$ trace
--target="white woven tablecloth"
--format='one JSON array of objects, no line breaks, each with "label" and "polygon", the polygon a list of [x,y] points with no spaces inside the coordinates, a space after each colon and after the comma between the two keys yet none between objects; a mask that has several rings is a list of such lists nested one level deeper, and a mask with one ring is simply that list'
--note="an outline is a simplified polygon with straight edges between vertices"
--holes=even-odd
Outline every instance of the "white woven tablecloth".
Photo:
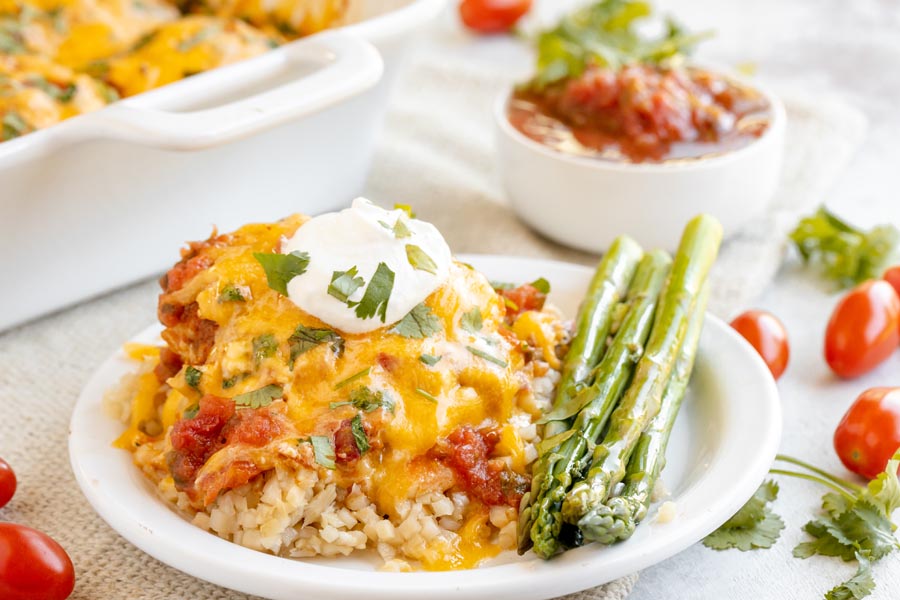
[{"label": "white woven tablecloth", "polygon": [[[0,512],[0,519],[26,523],[48,532],[67,548],[76,564],[78,580],[74,599],[216,599],[247,598],[180,574],[131,547],[94,515],[77,489],[68,466],[66,431],[72,404],[91,371],[124,340],[154,320],[156,284],[147,282],[0,335],[0,454],[12,463],[21,481],[15,501]],[[489,117],[490,100],[502,84],[521,74],[527,62],[508,40],[474,40],[460,33],[448,17],[411,65],[399,88],[372,171],[368,194],[378,201],[411,203],[422,217],[436,223],[456,252],[485,252],[549,257],[588,263],[597,258],[558,247],[527,230],[506,208],[494,169]],[[725,317],[763,294],[780,261],[784,229],[792,224],[795,212],[821,200],[849,161],[864,132],[861,114],[825,93],[815,97],[787,92],[791,71],[804,63],[803,49],[787,39],[795,63],[771,63],[788,103],[790,120],[786,172],[772,215],[726,246],[716,274],[715,310]],[[698,546],[646,572],[631,596],[641,600],[679,598],[814,598],[837,581],[833,561],[796,562],[787,556],[807,513],[817,503],[817,489],[786,483],[779,506],[788,523],[787,540],[770,552],[751,555],[717,554]],[[827,440],[840,413],[862,384],[831,385],[819,360],[818,335],[833,301],[808,279],[790,274],[762,300],[782,316],[794,335],[795,360],[782,384],[787,415],[785,449],[802,455],[836,468]],[[734,18],[726,23],[750,39],[748,55],[729,54],[728,46],[719,47],[719,57],[759,59],[765,76],[771,73],[762,55],[764,45],[742,19]],[[632,590],[636,576],[576,596],[589,600],[620,600]],[[900,589],[900,576],[883,573],[891,567],[879,565],[876,577],[883,584],[875,598],[897,598],[884,590]],[[727,4],[696,1],[684,3],[702,23],[709,22],[708,8]],[[880,192],[870,185],[862,218],[875,219],[879,205],[871,198]],[[870,163],[855,164],[850,177],[871,182]],[[796,19],[773,0],[765,0],[769,12],[780,19]],[[855,202],[844,178],[839,190],[846,206]],[[797,5],[843,7],[847,4],[808,0]],[[796,26],[778,25],[777,32],[798,31],[801,21]],[[885,181],[900,178],[900,169],[895,168]],[[885,106],[866,106],[871,115]],[[880,4],[873,0],[859,14]],[[900,367],[898,360],[884,369]],[[833,92],[832,85],[818,90]]]}]

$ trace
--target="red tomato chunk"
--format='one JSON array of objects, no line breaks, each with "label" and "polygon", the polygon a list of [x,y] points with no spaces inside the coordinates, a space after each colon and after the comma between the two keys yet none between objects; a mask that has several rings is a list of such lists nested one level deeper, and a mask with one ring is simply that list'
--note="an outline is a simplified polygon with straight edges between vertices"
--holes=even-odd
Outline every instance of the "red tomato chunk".
[{"label": "red tomato chunk", "polygon": [[499,440],[497,432],[492,430],[478,431],[470,427],[461,427],[448,436],[445,461],[455,472],[466,490],[486,505],[508,505],[517,507],[527,488],[527,482],[524,477],[509,470],[501,460],[489,459]]}]

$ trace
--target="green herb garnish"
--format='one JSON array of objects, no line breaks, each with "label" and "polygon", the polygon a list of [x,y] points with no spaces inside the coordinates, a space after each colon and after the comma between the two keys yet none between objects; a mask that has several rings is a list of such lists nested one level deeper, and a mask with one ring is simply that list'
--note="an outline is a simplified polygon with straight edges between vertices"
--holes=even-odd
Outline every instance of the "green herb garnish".
[{"label": "green herb garnish", "polygon": [[233,284],[228,284],[220,293],[217,298],[218,303],[233,302],[245,302],[246,300],[241,289]]},{"label": "green herb garnish", "polygon": [[335,469],[335,451],[332,439],[327,436],[310,436],[309,440],[313,447],[315,459],[318,464],[323,467],[331,470]]},{"label": "green herb garnish", "polygon": [[198,389],[202,375],[202,371],[192,366],[188,366],[185,371],[185,381],[187,385],[195,389]]},{"label": "green herb garnish", "polygon": [[526,87],[540,89],[566,79],[578,77],[590,66],[606,67],[614,69],[633,63],[660,64],[689,53],[698,42],[709,37],[710,33],[688,34],[671,19],[667,20],[665,32],[655,39],[643,37],[638,32],[638,22],[652,14],[651,4],[642,0],[602,0],[572,12],[563,18],[556,27],[540,34],[536,40],[537,56],[536,75]]},{"label": "green herb garnish", "polygon": [[411,244],[407,244],[405,247],[408,261],[413,268],[417,270],[421,270],[433,274],[437,274],[437,265],[431,257],[419,246]]},{"label": "green herb garnish", "polygon": [[412,236],[412,231],[408,227],[401,216],[400,218],[399,216],[392,229],[395,238],[400,239],[410,237]]},{"label": "green herb garnish", "polygon": [[358,414],[353,417],[351,421],[351,431],[356,445],[360,453],[363,454],[369,450],[370,446],[367,435],[363,426],[361,416]]},{"label": "green herb garnish", "polygon": [[515,284],[508,282],[496,281],[492,281],[489,282],[492,288],[496,291],[501,291],[510,290],[515,288]]},{"label": "green herb garnish", "polygon": [[333,389],[338,390],[352,383],[357,380],[365,377],[369,375],[373,367],[368,367],[352,375],[336,384]]},{"label": "green herb garnish", "polygon": [[7,112],[0,123],[0,138],[5,141],[21,136],[28,132],[30,128],[26,122],[18,112]]},{"label": "green herb garnish", "polygon": [[824,276],[835,281],[842,287],[850,287],[866,280],[880,278],[885,270],[900,254],[900,231],[896,226],[889,224],[877,226],[868,231],[857,228],[840,219],[822,206],[815,214],[802,219],[790,236],[805,264],[816,264]]},{"label": "green herb garnish", "polygon": [[438,403],[438,399],[434,396],[428,392],[420,388],[415,388],[415,392],[421,396],[425,398],[434,403]]},{"label": "green herb garnish", "polygon": [[[795,557],[804,559],[816,555],[839,557],[846,561],[857,560],[859,569],[849,580],[837,586],[825,594],[826,600],[859,600],[872,592],[875,586],[870,565],[900,548],[894,533],[896,526],[891,519],[893,513],[900,505],[900,480],[897,475],[900,464],[900,448],[881,473],[865,487],[835,476],[795,458],[782,455],[776,457],[777,461],[799,467],[802,471],[773,468],[769,473],[814,481],[831,489],[822,498],[822,515],[808,522],[803,529],[812,538],[796,546],[793,551]],[[779,536],[782,521],[768,509],[767,504],[776,498],[778,486],[771,482],[766,482],[739,512],[715,532],[706,538],[704,544],[715,549],[737,548],[741,550],[770,547]]]},{"label": "green herb garnish", "polygon": [[483,328],[483,319],[481,311],[478,307],[474,307],[469,311],[463,314],[460,321],[460,325],[464,330],[476,335]]},{"label": "green herb garnish", "polygon": [[416,306],[396,324],[389,330],[392,332],[408,338],[423,339],[441,331],[441,324],[440,320],[427,305],[423,303]]},{"label": "green herb garnish", "polygon": [[196,417],[199,411],[199,404],[196,402],[188,406],[185,410],[183,414],[183,419],[192,419]]},{"label": "green herb garnish", "polygon": [[504,368],[508,366],[508,363],[483,351],[478,349],[471,346],[465,346],[473,355],[477,356]]},{"label": "green herb garnish", "polygon": [[777,541],[784,526],[783,520],[769,509],[768,504],[777,498],[779,487],[775,481],[766,481],[759,488],[751,499],[733,516],[718,529],[703,540],[704,545],[712,549],[721,550],[735,548],[744,551],[760,548],[769,548]]},{"label": "green herb garnish", "polygon": [[361,277],[357,277],[358,273],[357,267],[355,265],[346,271],[333,271],[332,280],[327,290],[328,294],[345,303],[349,302],[349,297],[360,288],[365,285],[365,280]]},{"label": "green herb garnish", "polygon": [[383,324],[386,319],[386,312],[393,286],[395,274],[385,263],[381,262],[372,277],[361,300],[357,303],[352,303],[357,317],[363,319],[379,316]]},{"label": "green herb garnish", "polygon": [[223,389],[229,389],[233,387],[237,384],[237,382],[247,377],[249,373],[241,373],[231,377],[227,379],[223,379],[221,385]]},{"label": "green herb garnish", "polygon": [[551,286],[548,280],[542,277],[538,279],[529,284],[543,294],[549,294],[551,290]]},{"label": "green herb garnish", "polygon": [[283,295],[288,296],[287,285],[293,278],[305,273],[311,258],[307,252],[294,251],[289,254],[267,253],[254,253],[254,258],[261,264],[265,271],[269,287]]},{"label": "green herb garnish", "polygon": [[277,384],[269,384],[259,389],[235,396],[233,400],[237,407],[257,409],[270,405],[273,400],[283,397],[283,387]]},{"label": "green herb garnish", "polygon": [[348,401],[338,402],[332,402],[329,406],[331,410],[345,406],[352,406],[358,410],[369,413],[380,408],[383,408],[393,413],[394,411],[394,402],[382,390],[374,391],[364,385],[353,390],[350,394]]},{"label": "green herb garnish", "polygon": [[274,356],[277,350],[278,346],[277,340],[273,334],[267,333],[254,338],[252,342],[252,353],[254,361],[257,366],[266,358]]},{"label": "green herb garnish", "polygon": [[339,334],[329,329],[321,328],[310,328],[300,324],[295,330],[288,340],[290,347],[290,362],[293,363],[298,356],[324,343],[330,343],[333,351],[339,358],[343,352],[344,340]]},{"label": "green herb garnish", "polygon": [[442,358],[442,356],[436,356],[425,353],[425,354],[420,355],[419,360],[423,363],[429,366],[433,366],[437,364]]}]

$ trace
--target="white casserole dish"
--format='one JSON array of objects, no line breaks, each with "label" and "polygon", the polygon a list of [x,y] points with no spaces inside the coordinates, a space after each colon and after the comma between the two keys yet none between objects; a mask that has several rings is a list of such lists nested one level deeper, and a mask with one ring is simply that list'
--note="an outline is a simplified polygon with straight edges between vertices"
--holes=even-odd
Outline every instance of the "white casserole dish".
[{"label": "white casserole dish", "polygon": [[399,63],[425,25],[439,13],[446,0],[362,0],[359,22],[304,38],[247,61],[210,71],[69,120],[0,145],[0,279],[8,291],[0,300],[0,330],[45,313],[162,271],[178,258],[172,252],[186,240],[206,238],[213,225],[228,231],[246,222],[273,220],[294,212],[313,214],[339,209],[361,192],[387,105],[388,94]]}]

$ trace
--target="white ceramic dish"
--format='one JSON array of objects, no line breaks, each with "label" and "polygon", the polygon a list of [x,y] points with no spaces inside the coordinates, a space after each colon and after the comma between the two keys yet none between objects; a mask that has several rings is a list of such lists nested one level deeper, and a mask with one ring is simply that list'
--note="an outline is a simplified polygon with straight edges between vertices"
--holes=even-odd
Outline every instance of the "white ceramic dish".
[{"label": "white ceramic dish", "polygon": [[776,188],[781,168],[786,120],[785,110],[780,100],[762,85],[744,82],[762,92],[772,107],[772,124],[761,137],[741,149],[701,160],[662,164],[622,163],[562,153],[530,139],[510,124],[506,113],[510,92],[501,93],[494,106],[498,168],[511,205],[522,219],[537,231],[562,244],[597,253],[604,251],[620,232],[627,231],[646,247],[674,250],[677,246],[684,224],[697,214],[708,213],[720,219],[727,237],[767,208]]},{"label": "white ceramic dish", "polygon": [[[249,221],[272,221],[299,209],[310,215],[340,209],[361,192],[386,108],[391,83],[401,61],[427,23],[437,15],[447,0],[359,0],[361,22],[304,38],[250,60],[197,75],[0,145],[0,280],[18,291],[0,298],[0,330],[49,311],[159,272],[176,257],[174,250],[186,239],[206,238],[214,222],[227,231]],[[46,294],[47,281],[53,281],[54,293]]]},{"label": "white ceramic dish", "polygon": [[[133,366],[120,351],[101,366],[84,388],[71,419],[69,446],[71,461],[77,481],[96,511],[122,536],[152,556],[191,575],[231,588],[277,600],[359,600],[462,600],[534,600],[550,598],[595,586],[657,563],[696,542],[729,518],[752,494],[765,476],[778,448],[781,428],[781,413],[777,389],[764,363],[746,342],[718,319],[709,318],[702,337],[695,376],[672,436],[663,477],[677,506],[677,518],[666,524],[653,523],[655,509],[628,542],[611,547],[585,546],[545,563],[530,553],[521,558],[510,552],[479,569],[454,572],[378,573],[364,557],[293,561],[242,548],[193,526],[161,501],[124,451],[114,449],[109,443],[121,433],[122,425],[106,417],[101,407],[102,392]],[[551,300],[568,314],[575,312],[593,272],[588,268],[557,262],[490,256],[461,257],[493,279],[527,282],[543,275],[554,285]],[[156,341],[159,327],[151,327],[137,336],[142,342]]]}]

